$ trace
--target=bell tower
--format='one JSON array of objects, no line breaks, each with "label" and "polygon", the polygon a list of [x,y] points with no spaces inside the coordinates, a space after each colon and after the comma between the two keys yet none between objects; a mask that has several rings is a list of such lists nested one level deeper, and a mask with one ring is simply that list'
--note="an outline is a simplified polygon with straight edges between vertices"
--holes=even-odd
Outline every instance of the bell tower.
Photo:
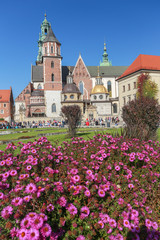
[{"label": "bell tower", "polygon": [[46,106],[47,116],[55,118],[55,117],[59,116],[61,108],[61,101],[62,81],[62,67],[61,44],[56,37],[52,30],[51,26],[50,24],[48,29],[48,25],[47,23],[43,25],[42,32],[42,37],[46,35],[45,31],[47,31],[47,35],[46,36],[43,40],[42,49],[42,56],[43,72],[44,86],[44,90],[46,102]]}]

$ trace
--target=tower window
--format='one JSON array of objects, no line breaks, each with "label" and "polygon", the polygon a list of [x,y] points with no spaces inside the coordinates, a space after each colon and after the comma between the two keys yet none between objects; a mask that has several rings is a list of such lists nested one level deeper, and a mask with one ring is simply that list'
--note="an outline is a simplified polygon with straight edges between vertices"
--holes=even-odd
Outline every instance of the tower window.
[{"label": "tower window", "polygon": [[52,74],[51,77],[51,81],[54,82],[54,74]]},{"label": "tower window", "polygon": [[111,81],[108,81],[107,84],[107,89],[109,93],[111,90]]},{"label": "tower window", "polygon": [[56,112],[56,104],[54,102],[52,105],[52,112]]},{"label": "tower window", "polygon": [[51,53],[53,53],[53,46],[51,46]]},{"label": "tower window", "polygon": [[51,68],[54,68],[54,62],[52,60],[51,64]]},{"label": "tower window", "polygon": [[47,29],[45,27],[45,34],[47,34]]},{"label": "tower window", "polygon": [[45,54],[47,54],[47,47],[45,47]]}]

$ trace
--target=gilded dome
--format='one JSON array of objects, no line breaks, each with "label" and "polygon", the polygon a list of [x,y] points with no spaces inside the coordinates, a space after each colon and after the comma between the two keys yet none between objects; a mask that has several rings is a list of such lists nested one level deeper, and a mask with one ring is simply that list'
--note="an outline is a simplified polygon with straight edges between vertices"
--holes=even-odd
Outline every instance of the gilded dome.
[{"label": "gilded dome", "polygon": [[91,92],[91,94],[104,93],[108,93],[107,89],[102,85],[95,85]]}]

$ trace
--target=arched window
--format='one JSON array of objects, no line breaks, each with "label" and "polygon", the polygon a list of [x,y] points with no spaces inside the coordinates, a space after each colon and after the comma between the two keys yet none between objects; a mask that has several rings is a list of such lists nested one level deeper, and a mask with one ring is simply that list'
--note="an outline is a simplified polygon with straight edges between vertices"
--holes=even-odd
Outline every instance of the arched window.
[{"label": "arched window", "polygon": [[79,86],[79,88],[82,95],[84,92],[84,85],[82,81],[80,81]]},{"label": "arched window", "polygon": [[54,62],[52,60],[51,64],[51,68],[54,68]]},{"label": "arched window", "polygon": [[42,89],[42,88],[41,84],[38,84],[37,89]]},{"label": "arched window", "polygon": [[56,112],[56,104],[54,102],[52,105],[52,112]]},{"label": "arched window", "polygon": [[54,74],[52,73],[51,77],[51,81],[54,82]]},{"label": "arched window", "polygon": [[111,92],[112,88],[111,90],[111,81],[108,81],[107,84],[107,88],[108,92]]},{"label": "arched window", "polygon": [[117,104],[115,102],[113,105],[113,113],[117,113]]},{"label": "arched window", "polygon": [[53,53],[53,46],[51,46],[51,53]]}]

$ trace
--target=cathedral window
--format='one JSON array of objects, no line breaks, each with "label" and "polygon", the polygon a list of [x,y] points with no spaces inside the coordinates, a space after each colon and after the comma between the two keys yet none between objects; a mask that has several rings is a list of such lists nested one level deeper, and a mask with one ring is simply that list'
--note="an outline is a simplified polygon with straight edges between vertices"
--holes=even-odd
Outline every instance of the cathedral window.
[{"label": "cathedral window", "polygon": [[51,64],[51,68],[54,68],[54,62],[52,60]]},{"label": "cathedral window", "polygon": [[37,89],[42,89],[42,88],[41,84],[38,84]]},{"label": "cathedral window", "polygon": [[111,92],[111,81],[108,81],[107,84],[107,88],[108,92]]},{"label": "cathedral window", "polygon": [[113,113],[117,113],[117,104],[115,102],[113,105]]},{"label": "cathedral window", "polygon": [[52,105],[52,112],[56,112],[56,104],[54,102]]},{"label": "cathedral window", "polygon": [[51,46],[51,53],[53,53],[53,46]]},{"label": "cathedral window", "polygon": [[73,99],[74,99],[74,95],[70,95],[70,98]]},{"label": "cathedral window", "polygon": [[52,74],[51,77],[51,81],[54,82],[54,74]]},{"label": "cathedral window", "polygon": [[84,83],[81,81],[80,80],[79,87],[81,94],[84,94]]}]

